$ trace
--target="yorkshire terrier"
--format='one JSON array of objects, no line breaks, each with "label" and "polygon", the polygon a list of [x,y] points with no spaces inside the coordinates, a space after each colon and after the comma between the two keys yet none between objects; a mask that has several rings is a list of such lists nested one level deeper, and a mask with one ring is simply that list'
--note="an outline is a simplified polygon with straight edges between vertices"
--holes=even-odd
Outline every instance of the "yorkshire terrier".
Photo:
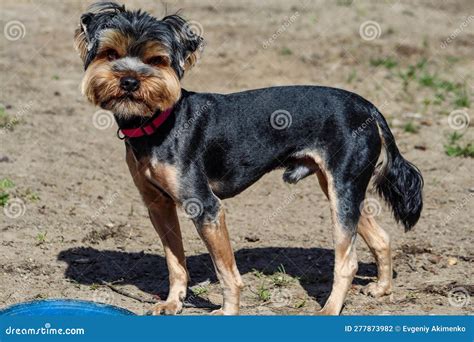
[{"label": "yorkshire terrier", "polygon": [[[375,106],[356,94],[339,89],[319,86],[289,86],[273,87],[230,94],[196,93],[181,89],[180,80],[195,63],[204,40],[190,29],[190,25],[179,15],[169,15],[160,20],[140,10],[131,11],[113,2],[93,4],[81,17],[75,36],[75,45],[84,63],[85,73],[82,85],[83,92],[90,102],[114,113],[121,138],[125,140],[126,160],[134,181],[149,211],[150,218],[162,241],[169,271],[170,290],[167,300],[152,307],[151,314],[178,314],[182,309],[187,289],[188,275],[176,207],[182,207],[194,223],[212,258],[218,278],[223,288],[223,306],[213,314],[235,315],[239,313],[240,292],[243,286],[229,239],[221,200],[237,195],[272,170],[284,168],[283,180],[293,184],[314,173],[330,203],[335,245],[334,277],[331,294],[318,314],[339,315],[358,266],[354,242],[358,232],[375,256],[378,269],[378,281],[367,286],[364,292],[375,297],[386,295],[392,292],[392,265],[389,236],[364,209],[366,191],[373,176],[375,188],[391,207],[395,218],[408,230],[417,223],[421,213],[423,179],[418,169],[401,156],[386,120]],[[377,164],[382,148],[385,153],[382,163]]]}]

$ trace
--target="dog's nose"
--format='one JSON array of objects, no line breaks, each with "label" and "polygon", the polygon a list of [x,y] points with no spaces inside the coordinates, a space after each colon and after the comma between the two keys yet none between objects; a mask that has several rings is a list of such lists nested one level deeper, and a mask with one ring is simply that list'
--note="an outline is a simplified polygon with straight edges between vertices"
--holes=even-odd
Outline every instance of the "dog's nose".
[{"label": "dog's nose", "polygon": [[138,89],[140,84],[140,81],[137,79],[133,77],[128,76],[126,77],[122,77],[120,80],[120,85],[123,90],[130,92],[132,92]]}]

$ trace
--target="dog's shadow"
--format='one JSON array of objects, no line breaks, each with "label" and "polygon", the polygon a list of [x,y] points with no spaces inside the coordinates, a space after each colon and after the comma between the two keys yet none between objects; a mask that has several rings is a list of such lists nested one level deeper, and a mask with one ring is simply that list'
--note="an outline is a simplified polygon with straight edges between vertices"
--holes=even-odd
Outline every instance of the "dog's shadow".
[{"label": "dog's shadow", "polygon": [[[81,247],[68,249],[60,252],[57,259],[67,263],[66,277],[79,283],[89,285],[106,283],[130,284],[149,294],[158,294],[161,298],[165,298],[168,291],[168,273],[165,258],[157,254],[123,252],[114,250],[100,250],[89,247]],[[241,249],[235,252],[236,261],[241,275],[252,272],[257,276],[261,274],[268,275],[283,271],[288,275],[298,280],[309,296],[314,297],[322,306],[331,292],[333,276],[334,254],[333,250],[318,248],[291,248],[267,247],[265,248]],[[207,253],[187,257],[187,265],[191,279],[190,286],[209,280],[213,283],[217,281],[211,259]],[[370,280],[361,277],[375,277],[377,272],[375,263],[359,263],[359,269],[353,284],[366,285]]]}]

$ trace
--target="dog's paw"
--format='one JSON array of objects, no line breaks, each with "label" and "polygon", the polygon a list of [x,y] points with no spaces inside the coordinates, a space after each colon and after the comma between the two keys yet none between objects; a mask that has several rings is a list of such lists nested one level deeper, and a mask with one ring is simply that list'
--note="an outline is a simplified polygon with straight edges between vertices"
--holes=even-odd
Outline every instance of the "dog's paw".
[{"label": "dog's paw", "polygon": [[215,316],[222,316],[226,314],[224,313],[223,309],[217,309],[212,311],[211,310],[210,315]]},{"label": "dog's paw", "polygon": [[326,308],[326,307],[315,312],[315,315],[318,316],[336,316],[340,314],[340,312],[336,310],[330,308]]},{"label": "dog's paw", "polygon": [[182,310],[182,303],[178,301],[172,301],[168,302],[165,302],[159,303],[155,305],[148,311],[147,311],[146,315],[174,315],[179,314]]},{"label": "dog's paw", "polygon": [[366,286],[362,288],[361,292],[366,295],[371,296],[375,298],[379,298],[385,295],[387,295],[391,294],[392,290],[391,285],[386,283],[381,283],[377,282],[375,283],[371,283]]},{"label": "dog's paw", "polygon": [[210,312],[210,315],[215,316],[222,316],[227,315],[225,316],[234,315],[239,315],[239,311],[237,310],[229,310],[225,311],[224,309],[220,308],[221,309],[217,309]]}]

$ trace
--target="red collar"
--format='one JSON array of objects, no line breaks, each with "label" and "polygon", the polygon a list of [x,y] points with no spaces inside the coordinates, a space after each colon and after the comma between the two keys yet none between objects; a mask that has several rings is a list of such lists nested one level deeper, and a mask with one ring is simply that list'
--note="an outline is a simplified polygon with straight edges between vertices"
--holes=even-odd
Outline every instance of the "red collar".
[{"label": "red collar", "polygon": [[[136,138],[141,137],[146,135],[149,136],[155,133],[155,132],[165,121],[171,113],[173,108],[169,108],[162,112],[155,118],[149,123],[143,126],[137,128],[121,129],[118,130],[118,134],[121,132],[125,138]],[[119,134],[119,138],[121,138],[120,136]]]}]

